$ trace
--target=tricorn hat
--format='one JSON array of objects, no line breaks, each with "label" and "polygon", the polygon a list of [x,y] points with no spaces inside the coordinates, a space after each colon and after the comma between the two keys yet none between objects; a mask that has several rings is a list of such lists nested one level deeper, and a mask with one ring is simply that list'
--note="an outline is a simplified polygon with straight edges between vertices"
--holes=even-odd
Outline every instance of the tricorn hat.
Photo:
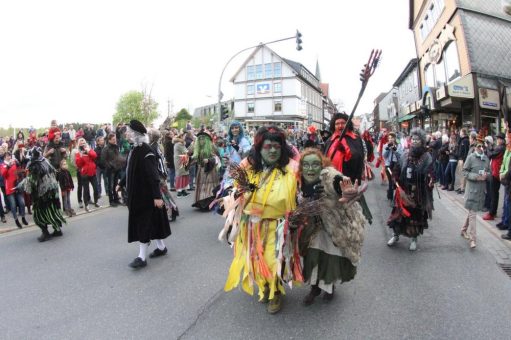
[{"label": "tricorn hat", "polygon": [[129,127],[133,130],[142,134],[146,134],[147,132],[147,130],[143,124],[139,121],[134,119],[130,121]]}]

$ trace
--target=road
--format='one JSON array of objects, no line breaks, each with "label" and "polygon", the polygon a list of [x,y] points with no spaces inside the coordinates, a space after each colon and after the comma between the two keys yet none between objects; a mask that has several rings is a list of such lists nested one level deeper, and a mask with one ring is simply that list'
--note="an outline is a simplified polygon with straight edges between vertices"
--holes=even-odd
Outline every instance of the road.
[{"label": "road", "polygon": [[417,252],[408,252],[408,240],[404,239],[393,250],[385,245],[391,233],[385,224],[390,209],[385,197],[385,188],[376,181],[370,184],[367,199],[375,218],[373,224],[367,228],[361,263],[355,280],[339,286],[334,300],[328,305],[319,298],[311,307],[302,307],[301,302],[309,287],[295,287],[287,292],[281,313],[269,315],[257,300],[238,290],[228,293],[222,291],[232,255],[231,249],[216,239],[223,220],[218,216],[193,210],[190,197],[178,200],[182,216],[171,225],[173,234],[167,239],[169,254],[162,258],[150,259],[146,268],[134,272],[127,265],[138,253],[138,245],[127,243],[127,209],[123,207],[102,209],[70,219],[63,237],[39,244],[36,239],[40,232],[34,227],[0,235],[0,302],[0,339],[237,339],[484,339],[508,339],[511,333],[511,279],[497,266],[494,252],[496,242],[505,247],[492,233],[479,226],[479,241],[476,250],[470,250],[466,241],[458,235],[465,212],[456,202],[445,197],[435,201],[435,215],[430,227],[419,240]]}]

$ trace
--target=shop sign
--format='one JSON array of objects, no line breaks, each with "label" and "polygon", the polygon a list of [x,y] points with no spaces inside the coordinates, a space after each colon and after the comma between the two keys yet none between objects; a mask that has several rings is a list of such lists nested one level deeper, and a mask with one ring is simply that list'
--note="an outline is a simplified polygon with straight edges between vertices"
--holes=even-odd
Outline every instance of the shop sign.
[{"label": "shop sign", "polygon": [[446,89],[445,86],[443,86],[438,89],[437,88],[436,94],[437,100],[439,100],[443,99],[447,97]]},{"label": "shop sign", "polygon": [[495,110],[499,110],[500,108],[499,92],[496,90],[489,89],[483,88],[479,88],[479,99],[480,107],[483,108]]},{"label": "shop sign", "polygon": [[266,94],[270,92],[270,84],[268,83],[261,83],[256,85],[256,90],[258,94]]},{"label": "shop sign", "polygon": [[451,97],[464,98],[470,98],[470,99],[474,98],[474,89],[472,75],[468,74],[460,79],[448,85],[448,93]]}]

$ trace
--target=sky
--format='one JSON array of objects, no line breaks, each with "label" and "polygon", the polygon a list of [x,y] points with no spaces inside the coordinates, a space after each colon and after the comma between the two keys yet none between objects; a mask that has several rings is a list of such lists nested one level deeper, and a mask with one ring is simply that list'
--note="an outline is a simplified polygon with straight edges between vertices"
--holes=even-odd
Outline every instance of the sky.
[{"label": "sky", "polygon": [[[359,73],[373,48],[382,49],[382,62],[371,79],[356,114],[372,111],[374,99],[382,92],[387,92],[415,53],[413,34],[408,28],[408,0],[327,1],[282,0],[278,1],[261,0],[256,2],[223,0],[211,1],[118,0],[87,1],[27,0],[23,1],[1,1],[0,6],[0,122],[1,127],[47,127],[52,119],[57,119],[59,123],[78,122],[102,123],[111,121],[119,98],[128,91],[147,89],[159,104],[160,122],[167,116],[169,99],[175,112],[187,107],[192,113],[194,108],[216,102],[221,71],[229,59],[240,50],[260,43],[293,36],[297,29],[302,33],[302,50],[297,52],[295,39],[268,45],[282,57],[299,62],[314,73],[317,59],[320,66],[322,81],[330,84],[330,96],[336,101],[343,101],[346,111],[350,112],[360,89]],[[228,82],[251,52],[247,51],[232,60],[226,69],[221,86],[225,101],[233,96],[233,84]]]}]

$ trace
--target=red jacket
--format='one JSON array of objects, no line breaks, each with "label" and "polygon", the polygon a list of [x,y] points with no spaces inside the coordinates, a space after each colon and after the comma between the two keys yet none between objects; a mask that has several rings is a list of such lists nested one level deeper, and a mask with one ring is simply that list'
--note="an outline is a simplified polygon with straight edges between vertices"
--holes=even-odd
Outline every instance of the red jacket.
[{"label": "red jacket", "polygon": [[15,191],[17,176],[17,166],[15,162],[14,161],[8,169],[5,163],[0,165],[0,168],[1,174],[4,178],[5,181],[6,195],[10,195],[14,193]]},{"label": "red jacket", "polygon": [[82,154],[78,152],[77,152],[75,156],[76,164],[82,176],[86,176],[90,177],[96,175],[96,167],[95,160],[97,157],[97,155],[94,150],[90,149],[88,153],[89,154]]}]

